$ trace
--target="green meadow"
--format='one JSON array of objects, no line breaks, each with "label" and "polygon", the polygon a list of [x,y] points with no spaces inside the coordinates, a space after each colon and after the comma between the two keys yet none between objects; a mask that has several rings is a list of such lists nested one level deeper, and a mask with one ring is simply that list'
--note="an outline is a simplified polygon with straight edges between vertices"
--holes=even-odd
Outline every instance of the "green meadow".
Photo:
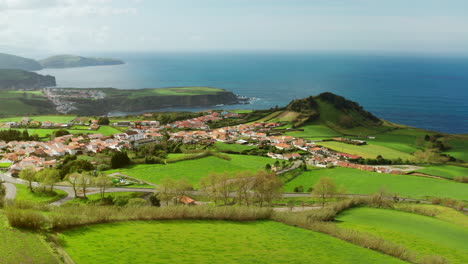
[{"label": "green meadow", "polygon": [[[29,117],[30,120],[35,121],[42,122],[49,121],[55,123],[59,123],[66,124],[76,118],[76,116],[70,115],[45,115],[41,116],[27,116],[25,117]],[[20,117],[12,117],[4,118],[0,119],[0,123],[3,122],[17,122],[21,121],[23,117],[19,116]]]},{"label": "green meadow", "polygon": [[432,165],[434,166],[429,166],[422,169],[416,171],[418,172],[431,175],[438,176],[450,179],[452,179],[457,176],[463,176],[468,177],[468,168],[458,166],[448,165]]},{"label": "green meadow", "polygon": [[311,124],[303,126],[300,128],[305,130],[301,131],[287,132],[286,135],[295,137],[308,138],[314,139],[315,138],[327,138],[341,136],[341,133],[337,132],[326,126],[321,124]]},{"label": "green meadow", "polygon": [[27,186],[25,185],[19,184],[15,184],[16,188],[17,188],[17,192],[15,200],[19,200],[32,202],[41,203],[50,203],[66,196],[67,195],[65,191],[59,190],[53,190],[55,191],[55,195],[49,195],[44,193],[38,192],[30,192]]},{"label": "green meadow", "polygon": [[240,152],[251,150],[256,148],[256,146],[251,146],[235,144],[228,144],[221,142],[217,142],[215,143],[215,147],[218,151],[225,152],[233,152],[242,153]]},{"label": "green meadow", "polygon": [[333,141],[326,142],[319,142],[318,144],[333,150],[346,153],[360,156],[366,158],[375,159],[380,154],[383,158],[390,159],[396,159],[400,158],[404,160],[410,159],[412,156],[405,152],[382,146],[376,145],[371,144],[358,146],[356,145],[349,144]]},{"label": "green meadow", "polygon": [[169,163],[166,165],[159,164],[149,165],[145,164],[132,166],[125,169],[111,170],[106,172],[109,174],[117,172],[152,183],[157,184],[164,178],[170,178],[177,179],[186,178],[197,187],[200,178],[207,176],[211,173],[233,172],[250,170],[251,172],[265,168],[265,165],[274,163],[274,160],[268,158],[256,156],[236,155],[228,155],[233,159],[227,160],[212,156],[199,159],[182,161],[173,163]]},{"label": "green meadow", "polygon": [[391,194],[398,194],[403,197],[422,198],[428,196],[452,198],[462,200],[468,200],[468,184],[461,183],[445,180],[422,177],[407,175],[400,175],[384,174],[373,172],[369,172],[355,169],[338,167],[331,169],[316,169],[305,172],[286,184],[285,191],[292,192],[296,186],[303,186],[305,191],[314,185],[320,177],[331,177],[338,186],[343,186],[348,194],[370,194],[375,193],[383,187]]},{"label": "green meadow", "polygon": [[[341,222],[339,225],[348,228],[373,234],[384,239],[401,245],[422,255],[437,255],[445,257],[451,264],[461,264],[468,263],[468,228],[446,221],[430,217],[404,212],[392,210],[369,208],[356,208],[344,212],[339,215],[337,220]],[[468,217],[465,216],[465,221],[468,221]]]},{"label": "green meadow", "polygon": [[246,222],[210,221],[143,221],[139,222],[125,222],[88,226],[67,231],[60,235],[65,250],[77,264],[126,263],[235,263],[346,263],[405,263],[397,259],[363,248],[348,243],[326,235],[270,221]]}]

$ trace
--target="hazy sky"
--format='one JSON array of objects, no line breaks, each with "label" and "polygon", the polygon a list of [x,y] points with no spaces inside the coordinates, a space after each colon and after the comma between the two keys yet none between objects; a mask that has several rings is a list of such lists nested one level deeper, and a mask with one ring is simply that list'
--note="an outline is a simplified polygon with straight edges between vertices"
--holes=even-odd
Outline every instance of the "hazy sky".
[{"label": "hazy sky", "polygon": [[468,53],[468,0],[463,0],[0,0],[0,52],[35,53],[32,51],[51,53],[70,53],[100,51],[236,50],[320,50],[422,52],[436,53],[455,52]]}]

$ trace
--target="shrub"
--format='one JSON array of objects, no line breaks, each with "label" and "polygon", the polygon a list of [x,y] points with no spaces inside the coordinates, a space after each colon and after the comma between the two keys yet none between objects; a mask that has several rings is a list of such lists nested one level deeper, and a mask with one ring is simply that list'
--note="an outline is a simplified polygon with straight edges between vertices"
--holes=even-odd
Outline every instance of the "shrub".
[{"label": "shrub", "polygon": [[461,183],[468,183],[468,177],[466,176],[456,176],[455,175],[454,180]]},{"label": "shrub", "polygon": [[132,198],[128,200],[127,205],[129,207],[136,207],[147,206],[150,204],[145,199],[139,198]]},{"label": "shrub", "polygon": [[41,212],[35,210],[29,209],[24,210],[15,208],[8,208],[5,212],[10,225],[14,227],[21,228],[36,230],[44,229],[46,227],[47,219]]},{"label": "shrub", "polygon": [[294,192],[304,192],[304,187],[302,186],[297,186],[294,188]]},{"label": "shrub", "polygon": [[110,165],[106,164],[101,164],[97,166],[97,170],[102,171],[108,170],[111,169]]},{"label": "shrub", "polygon": [[117,206],[123,206],[127,205],[127,204],[129,200],[129,198],[128,197],[120,196],[116,196],[113,200],[114,204]]}]

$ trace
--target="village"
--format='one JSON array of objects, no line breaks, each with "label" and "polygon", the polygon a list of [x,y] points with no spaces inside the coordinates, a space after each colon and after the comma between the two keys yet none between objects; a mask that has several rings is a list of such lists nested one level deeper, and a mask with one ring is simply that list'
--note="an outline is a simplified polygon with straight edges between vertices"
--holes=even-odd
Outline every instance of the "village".
[{"label": "village", "polygon": [[[382,173],[405,174],[403,170],[391,167],[362,165],[352,162],[362,157],[345,153],[336,152],[327,148],[320,146],[320,142],[316,142],[284,135],[275,130],[282,124],[273,122],[257,122],[219,128],[211,130],[209,123],[224,119],[241,118],[241,114],[226,111],[218,112],[212,111],[205,115],[190,119],[178,121],[164,125],[155,120],[117,121],[109,125],[120,128],[126,131],[106,136],[99,133],[74,135],[72,134],[56,137],[48,141],[20,141],[0,142],[1,164],[7,164],[2,169],[15,176],[23,169],[27,167],[33,167],[38,171],[44,168],[51,168],[57,166],[61,157],[68,155],[85,155],[89,153],[99,153],[105,150],[114,151],[131,150],[150,143],[159,143],[163,141],[165,133],[168,141],[191,145],[197,144],[210,145],[219,142],[230,144],[246,145],[271,149],[266,154],[269,158],[280,160],[301,160],[308,165],[323,168],[338,166]],[[42,122],[34,121],[25,116],[20,122],[7,122],[8,127],[13,128],[29,127],[50,128],[69,128],[75,125],[89,125],[89,130],[99,130],[98,120],[89,120],[88,124],[81,122],[79,118],[64,124],[47,121]],[[338,138],[334,138],[329,140],[350,142],[352,144],[365,144],[365,141],[360,141]],[[151,114],[144,114],[143,118],[151,116]]]}]

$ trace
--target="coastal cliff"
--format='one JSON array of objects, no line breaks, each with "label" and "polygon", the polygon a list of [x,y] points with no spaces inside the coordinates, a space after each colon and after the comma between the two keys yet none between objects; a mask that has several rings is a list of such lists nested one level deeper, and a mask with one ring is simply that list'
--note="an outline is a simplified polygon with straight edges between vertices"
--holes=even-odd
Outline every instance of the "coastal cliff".
[{"label": "coastal cliff", "polygon": [[4,69],[0,69],[0,89],[38,89],[40,88],[56,86],[56,81],[55,77],[47,75],[46,76],[38,74],[33,72],[29,72],[21,70]]}]

